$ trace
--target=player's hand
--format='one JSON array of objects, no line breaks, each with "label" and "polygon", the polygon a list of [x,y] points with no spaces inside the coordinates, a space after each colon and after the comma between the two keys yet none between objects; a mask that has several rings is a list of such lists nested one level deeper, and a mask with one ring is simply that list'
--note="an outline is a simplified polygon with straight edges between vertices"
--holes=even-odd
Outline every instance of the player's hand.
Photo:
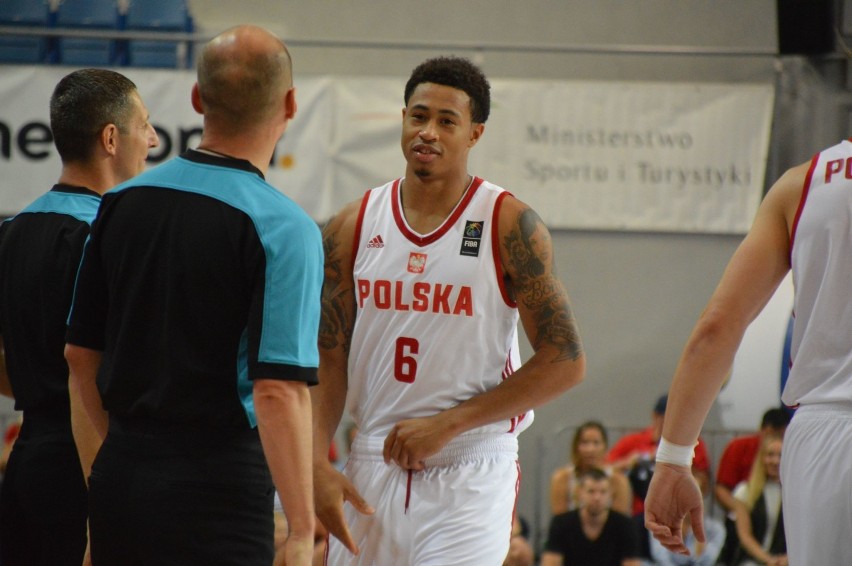
[{"label": "player's hand", "polygon": [[383,452],[385,463],[394,462],[406,470],[420,471],[424,469],[424,462],[428,457],[437,453],[452,439],[453,435],[443,423],[440,414],[428,417],[403,420],[396,424],[385,439]]},{"label": "player's hand", "polygon": [[684,517],[689,514],[693,531],[698,541],[705,542],[705,536],[703,522],[703,499],[698,485],[689,468],[665,463],[657,463],[645,501],[645,526],[664,547],[673,552],[689,556],[689,552],[684,543],[682,529]]},{"label": "player's hand", "polygon": [[328,462],[324,462],[314,465],[314,488],[315,510],[317,516],[329,532],[344,544],[349,551],[357,555],[359,550],[344,519],[343,508],[344,501],[348,501],[360,513],[369,515],[374,513],[375,509],[366,502],[348,479]]}]

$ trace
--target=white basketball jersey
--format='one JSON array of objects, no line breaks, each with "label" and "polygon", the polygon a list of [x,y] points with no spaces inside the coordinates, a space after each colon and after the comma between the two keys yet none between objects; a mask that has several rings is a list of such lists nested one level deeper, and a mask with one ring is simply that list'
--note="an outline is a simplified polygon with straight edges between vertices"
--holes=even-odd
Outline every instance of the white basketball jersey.
[{"label": "white basketball jersey", "polygon": [[[354,278],[357,312],[349,358],[348,409],[362,434],[384,437],[399,420],[433,415],[497,386],[520,365],[517,334],[518,312],[504,285],[496,231],[498,204],[509,192],[475,177],[462,199],[442,225],[427,235],[416,234],[407,224],[401,207],[401,178],[367,192],[361,206],[354,241]],[[532,423],[532,412],[470,432],[518,433]]]},{"label": "white basketball jersey", "polygon": [[812,160],[792,232],[791,257],[795,295],[794,308],[795,318],[791,348],[792,367],[781,399],[788,405],[819,403],[848,402],[852,397],[852,281],[852,143],[847,140],[816,155]]}]

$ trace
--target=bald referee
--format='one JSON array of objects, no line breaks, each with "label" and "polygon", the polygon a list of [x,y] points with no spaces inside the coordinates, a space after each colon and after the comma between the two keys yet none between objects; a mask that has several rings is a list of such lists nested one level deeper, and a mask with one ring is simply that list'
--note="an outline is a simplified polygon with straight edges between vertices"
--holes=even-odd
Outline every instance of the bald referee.
[{"label": "bald referee", "polygon": [[201,144],[106,194],[84,255],[69,322],[66,355],[94,426],[105,439],[92,468],[89,484],[92,561],[94,565],[201,565],[268,566],[273,560],[273,481],[280,495],[291,530],[284,549],[288,566],[309,565],[313,547],[314,519],[311,466],[311,412],[308,385],[317,382],[317,338],[323,258],[319,228],[300,207],[264,180],[276,143],[297,111],[289,53],[281,40],[257,26],[239,26],[221,34],[205,45],[198,62],[198,81],[192,92],[192,106],[205,117]]}]

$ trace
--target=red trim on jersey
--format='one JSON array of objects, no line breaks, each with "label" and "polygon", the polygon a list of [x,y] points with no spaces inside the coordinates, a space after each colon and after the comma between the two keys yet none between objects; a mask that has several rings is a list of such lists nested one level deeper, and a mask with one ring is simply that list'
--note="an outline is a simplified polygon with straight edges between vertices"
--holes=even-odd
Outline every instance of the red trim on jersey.
[{"label": "red trim on jersey", "polygon": [[511,349],[507,357],[506,362],[504,366],[503,379],[505,379],[510,376],[514,373],[514,367],[512,366],[512,362]]},{"label": "red trim on jersey", "polygon": [[353,237],[350,270],[354,272],[354,265],[359,248],[363,222],[369,198],[372,192],[372,189],[364,193],[356,221],[355,232]]},{"label": "red trim on jersey", "polygon": [[493,209],[491,235],[492,251],[497,279],[497,283],[504,301],[506,305],[512,308],[516,308],[517,304],[510,296],[506,286],[505,277],[500,254],[499,227],[499,215],[501,206],[504,198],[508,196],[513,196],[510,192],[506,191],[498,195]]},{"label": "red trim on jersey", "polygon": [[[507,357],[502,374],[502,380],[506,379],[514,373],[514,369],[512,365],[512,361],[511,350]],[[516,427],[522,422],[526,415],[524,412],[523,414],[516,416],[510,418],[510,427],[507,433],[511,433],[515,431]]]},{"label": "red trim on jersey", "polygon": [[510,526],[510,541],[511,539],[512,533],[517,510],[517,503],[518,495],[520,490],[521,482],[521,469],[520,465],[519,460],[516,460],[517,477],[515,487],[515,503],[514,501],[513,509]]},{"label": "red trim on jersey", "polygon": [[401,205],[401,182],[400,178],[395,181],[391,191],[392,205],[392,209],[395,222],[401,233],[410,241],[419,246],[427,245],[437,240],[444,235],[463,213],[470,201],[481,184],[483,180],[477,177],[473,177],[471,184],[465,193],[461,200],[452,213],[437,230],[426,236],[419,235],[409,229],[405,222]]},{"label": "red trim on jersey", "polygon": [[790,263],[792,266],[792,253],[797,227],[811,186],[813,174],[820,156],[820,154],[816,154],[812,159],[806,176],[800,201],[796,212],[791,230],[789,254],[790,254]]},{"label": "red trim on jersey", "polygon": [[406,491],[405,506],[404,513],[407,514],[409,508],[411,493],[411,487],[413,471],[409,468],[408,473]]}]

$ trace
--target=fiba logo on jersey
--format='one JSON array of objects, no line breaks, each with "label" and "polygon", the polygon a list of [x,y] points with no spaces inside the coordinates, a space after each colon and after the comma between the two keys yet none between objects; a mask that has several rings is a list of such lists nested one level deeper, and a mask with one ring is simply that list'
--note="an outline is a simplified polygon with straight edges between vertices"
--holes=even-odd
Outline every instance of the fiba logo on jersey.
[{"label": "fiba logo on jersey", "polygon": [[484,221],[473,221],[467,220],[464,228],[462,242],[460,251],[460,255],[477,257],[479,253],[480,243],[484,227]]}]

